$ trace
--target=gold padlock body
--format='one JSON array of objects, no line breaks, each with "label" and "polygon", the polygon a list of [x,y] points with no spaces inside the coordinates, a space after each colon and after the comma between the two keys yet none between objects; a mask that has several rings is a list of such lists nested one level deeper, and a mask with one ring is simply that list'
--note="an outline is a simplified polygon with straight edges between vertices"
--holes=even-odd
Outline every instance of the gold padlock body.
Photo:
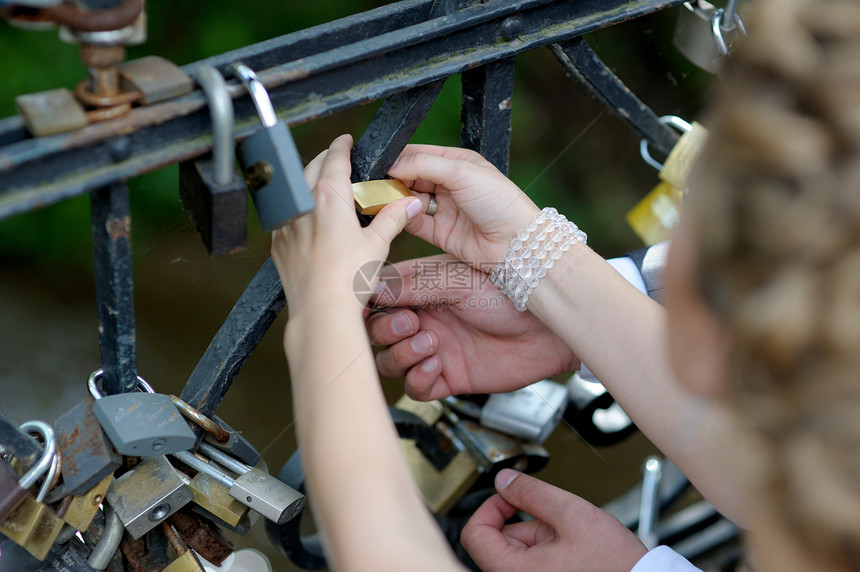
[{"label": "gold padlock body", "polygon": [[677,189],[687,189],[687,180],[696,160],[701,152],[708,137],[708,130],[697,122],[692,122],[690,130],[681,135],[667,157],[659,174],[660,179]]},{"label": "gold padlock body", "polygon": [[661,242],[670,238],[672,231],[677,223],[681,212],[682,192],[666,182],[662,181],[632,209],[626,214],[626,221],[647,246]]},{"label": "gold padlock body", "polygon": [[37,559],[44,560],[62,528],[65,523],[51,508],[28,495],[21,504],[8,515],[0,524],[0,532],[24,548]]},{"label": "gold padlock body", "polygon": [[249,512],[249,508],[232,497],[227,488],[209,476],[203,473],[197,473],[191,480],[189,487],[193,495],[193,501],[197,504],[233,527],[238,525],[242,518]]},{"label": "gold padlock body", "polygon": [[108,474],[104,479],[84,494],[74,497],[64,516],[64,521],[71,526],[80,531],[86,530],[99,510],[99,506],[104,500],[107,492],[114,478],[112,474]]},{"label": "gold padlock body", "polygon": [[352,184],[353,195],[356,203],[356,207],[362,215],[376,215],[386,205],[401,198],[407,198],[413,196],[405,184],[398,180],[394,179],[386,179],[361,182]]},{"label": "gold padlock body", "polygon": [[199,559],[194,552],[190,550],[186,550],[166,567],[161,572],[205,572],[205,569]]}]

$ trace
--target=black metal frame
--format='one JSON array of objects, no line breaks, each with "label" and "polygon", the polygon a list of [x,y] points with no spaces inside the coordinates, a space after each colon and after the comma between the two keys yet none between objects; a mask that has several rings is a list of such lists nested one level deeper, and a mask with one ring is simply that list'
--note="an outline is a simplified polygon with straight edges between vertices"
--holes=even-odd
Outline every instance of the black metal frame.
[{"label": "black metal frame", "polygon": [[[658,149],[668,152],[677,137],[599,59],[581,36],[592,31],[681,4],[681,0],[404,0],[366,12],[219,55],[183,67],[188,74],[204,63],[224,71],[228,64],[240,60],[256,69],[268,89],[279,116],[291,124],[310,121],[339,111],[387,98],[353,151],[353,179],[358,181],[382,176],[427,114],[447,77],[461,73],[463,87],[461,144],[482,153],[503,172],[507,172],[515,54],[549,45],[567,72],[590,87],[595,96]],[[0,121],[0,219],[90,192],[100,343],[105,394],[134,390],[136,375],[135,334],[127,179],[172,164],[198,157],[210,150],[209,117],[203,94],[197,91],[174,100],[135,109],[125,117],[60,135],[31,139],[18,116]],[[207,415],[213,414],[238,373],[285,303],[274,264],[268,259],[241,296],[189,378],[181,397]],[[247,137],[259,124],[247,94],[233,81],[229,88],[236,105],[237,139]],[[32,461],[38,452],[35,443],[0,416],[0,439],[15,455]]]}]

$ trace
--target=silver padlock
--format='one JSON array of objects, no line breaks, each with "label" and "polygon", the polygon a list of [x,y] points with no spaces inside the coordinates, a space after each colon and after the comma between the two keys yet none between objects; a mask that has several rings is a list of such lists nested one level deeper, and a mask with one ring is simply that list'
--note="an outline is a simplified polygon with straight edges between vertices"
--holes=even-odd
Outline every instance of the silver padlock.
[{"label": "silver padlock", "polygon": [[167,395],[157,394],[146,381],[138,377],[138,385],[145,392],[133,392],[106,396],[102,396],[97,384],[104,371],[100,369],[91,374],[88,381],[88,388],[95,400],[92,411],[118,452],[123,455],[134,456],[155,456],[190,449],[195,445],[196,437],[178,410]]},{"label": "silver padlock", "polygon": [[286,124],[278,119],[266,90],[259,78],[247,65],[238,62],[231,65],[229,69],[240,81],[248,91],[262,123],[262,128],[240,143],[237,148],[237,156],[263,228],[268,233],[295,217],[314,210],[315,204],[304,177],[302,162]]},{"label": "silver padlock", "polygon": [[718,9],[706,0],[699,0],[692,2],[686,2],[681,6],[673,39],[673,43],[683,55],[695,65],[711,73],[717,73],[719,59],[729,53],[731,42],[738,33],[746,35],[744,25],[736,10],[736,2],[730,2],[726,9]]},{"label": "silver padlock", "polygon": [[557,426],[561,419],[569,399],[569,392],[565,386],[550,380],[543,380],[515,391],[491,395],[481,410],[480,422],[483,426],[503,432],[509,435],[536,442],[543,443]]},{"label": "silver padlock", "polygon": [[159,455],[144,460],[131,470],[114,481],[108,491],[106,499],[133,538],[139,538],[191,501],[193,496],[188,484],[190,479],[173,467],[165,456]]},{"label": "silver padlock", "polygon": [[[214,461],[209,463],[186,451],[172,455],[193,469],[208,475],[228,488],[230,496],[254,510],[273,522],[283,524],[301,512],[306,502],[305,496],[269,474],[240,462],[219,450],[205,443],[200,443],[199,451]],[[219,464],[238,475],[234,478],[218,468]]]}]

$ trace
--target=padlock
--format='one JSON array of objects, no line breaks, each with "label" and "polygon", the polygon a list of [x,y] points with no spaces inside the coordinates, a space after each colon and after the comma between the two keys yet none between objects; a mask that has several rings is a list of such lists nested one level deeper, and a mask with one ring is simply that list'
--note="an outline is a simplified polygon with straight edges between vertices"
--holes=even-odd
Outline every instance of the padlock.
[{"label": "padlock", "polygon": [[570,403],[565,413],[565,421],[584,441],[596,446],[606,446],[615,444],[623,440],[636,431],[636,426],[593,373],[583,364],[578,372],[574,373],[568,381],[568,387],[570,394]]},{"label": "padlock", "polygon": [[[306,497],[269,474],[241,463],[215,448],[202,442],[197,450],[215,462],[207,462],[186,451],[172,455],[196,471],[205,473],[229,489],[230,496],[276,523],[283,524],[292,518],[302,510],[306,501]],[[216,463],[237,474],[235,478],[220,469]]]},{"label": "padlock", "polygon": [[549,380],[543,380],[515,391],[491,395],[481,409],[480,422],[482,426],[500,431],[512,436],[543,443],[557,426],[562,417],[568,402],[568,391],[565,386]]},{"label": "padlock", "polygon": [[233,105],[223,77],[214,67],[203,65],[195,72],[195,78],[206,96],[209,108],[212,127],[213,142],[211,155],[192,161],[181,162],[179,167],[180,195],[181,202],[212,256],[218,256],[244,250],[246,244],[247,224],[247,194],[244,181],[235,167],[234,144],[234,116]]},{"label": "padlock", "polygon": [[165,535],[177,554],[177,558],[161,571],[163,572],[205,572],[203,565],[193,550],[183,543],[173,528],[168,522],[162,524]]},{"label": "padlock", "polygon": [[0,459],[0,520],[4,519],[27,497],[29,489],[35,484],[38,479],[48,472],[56,456],[56,443],[53,431],[48,426],[43,455],[19,481],[17,474],[5,460]]},{"label": "padlock", "polygon": [[92,412],[94,399],[88,396],[57,419],[54,425],[57,436],[57,441],[63,461],[62,466],[63,481],[67,494],[80,495],[84,494],[121,466],[122,458]]},{"label": "padlock", "polygon": [[[49,468],[49,475],[44,481],[36,498],[27,494],[20,503],[0,524],[0,532],[24,548],[37,559],[44,560],[48,554],[65,523],[62,517],[49,507],[36,499],[43,499],[53,484]],[[32,430],[41,433],[44,439],[46,452],[49,448],[52,452],[51,464],[56,472],[57,461],[56,444],[53,431],[49,425],[38,421],[31,421],[21,425],[21,429],[25,431]]]},{"label": "padlock", "polygon": [[352,189],[356,207],[360,215],[376,215],[386,205],[396,200],[413,196],[403,182],[395,179],[385,179],[352,183]]},{"label": "padlock", "polygon": [[137,377],[138,385],[146,392],[133,392],[107,396],[103,397],[98,387],[98,382],[104,371],[100,369],[91,374],[88,383],[89,391],[96,400],[92,408],[93,413],[120,454],[132,456],[153,456],[191,449],[195,444],[197,438],[168,396],[155,393],[151,386],[141,378]]},{"label": "padlock", "polygon": [[681,6],[673,38],[673,44],[689,61],[707,72],[714,73],[718,71],[720,59],[729,54],[731,43],[738,33],[747,35],[742,20],[734,9],[727,15],[725,9],[716,9],[714,5],[704,0],[685,2]]},{"label": "padlock", "polygon": [[711,73],[716,73],[716,60],[721,56],[718,52],[712,35],[711,20],[716,10],[715,6],[704,0],[685,2],[679,9],[679,14],[673,38],[673,44],[690,62],[702,69]]},{"label": "padlock", "polygon": [[88,562],[90,551],[88,547],[76,538],[74,538],[65,543],[60,553],[52,557],[49,555],[44,564],[39,570],[43,570],[55,572],[96,572],[103,569],[91,566]]},{"label": "padlock", "polygon": [[250,509],[231,496],[228,488],[211,476],[203,472],[198,472],[191,480],[189,487],[192,492],[194,501],[197,505],[231,526],[237,526]]},{"label": "padlock", "polygon": [[270,232],[295,217],[314,210],[315,203],[305,180],[301,160],[289,130],[284,122],[278,119],[266,90],[254,71],[243,63],[237,62],[228,67],[248,91],[262,123],[262,128],[238,145],[237,156],[263,228],[266,232]]},{"label": "padlock", "polygon": [[65,522],[77,530],[85,530],[89,525],[98,511],[101,504],[105,499],[110,486],[114,479],[112,472],[106,476],[98,483],[88,491],[81,495],[73,497],[64,517]]},{"label": "padlock", "polygon": [[694,121],[678,140],[670,152],[659,171],[660,180],[667,182],[676,189],[686,190],[688,186],[688,179],[698,157],[703,149],[708,137],[708,130],[699,123]]},{"label": "padlock", "polygon": [[171,516],[168,521],[188,546],[207,561],[219,566],[234,552],[234,545],[223,533],[220,529],[207,519],[185,509]]},{"label": "padlock", "polygon": [[674,228],[680,219],[683,193],[667,182],[662,181],[653,189],[624,216],[630,226],[647,247],[669,239]]},{"label": "padlock", "polygon": [[173,467],[165,456],[154,456],[141,462],[130,471],[115,480],[109,489],[106,498],[132,537],[137,539],[191,501],[193,496],[188,486],[188,478]]}]

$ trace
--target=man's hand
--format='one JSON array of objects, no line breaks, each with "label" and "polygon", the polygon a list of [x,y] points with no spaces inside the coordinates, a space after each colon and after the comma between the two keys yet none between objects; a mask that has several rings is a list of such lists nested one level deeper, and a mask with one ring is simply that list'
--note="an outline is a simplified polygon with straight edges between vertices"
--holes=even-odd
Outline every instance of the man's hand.
[{"label": "man's hand", "polygon": [[[636,536],[611,515],[579,497],[535,478],[505,468],[497,475],[495,483],[498,494],[485,501],[468,522],[461,535],[461,542],[481,569],[487,572],[526,570],[578,572],[628,572],[648,552]],[[508,525],[506,521],[521,510],[537,519]]]},{"label": "man's hand", "polygon": [[396,297],[391,308],[371,314],[367,321],[370,338],[376,345],[388,346],[377,355],[377,364],[382,375],[390,377],[405,377],[407,394],[415,400],[433,400],[456,394],[505,392],[520,388],[550,376],[577,369],[580,363],[569,347],[529,312],[518,312],[509,300],[490,283],[488,275],[445,255],[403,261],[383,270],[382,277]]}]

